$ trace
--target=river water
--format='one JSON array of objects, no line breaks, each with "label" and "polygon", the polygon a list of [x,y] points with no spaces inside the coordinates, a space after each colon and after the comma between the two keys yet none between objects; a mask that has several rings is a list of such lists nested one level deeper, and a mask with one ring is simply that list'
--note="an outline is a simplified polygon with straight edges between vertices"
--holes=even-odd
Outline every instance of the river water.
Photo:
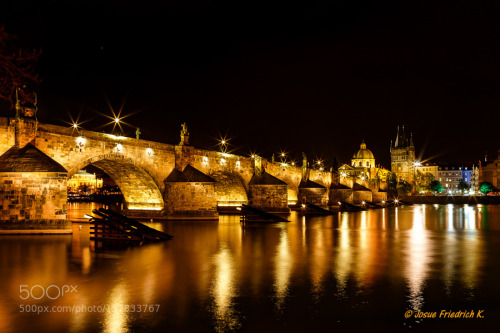
[{"label": "river water", "polygon": [[[172,221],[148,224],[175,236],[171,241],[119,250],[94,251],[89,238],[89,225],[81,222],[73,224],[74,234],[65,236],[0,236],[0,332],[231,332],[349,332],[363,330],[386,332],[424,332],[452,329],[456,331],[492,331],[500,326],[500,206],[440,205],[416,205],[405,207],[341,213],[326,217],[302,217],[292,212],[289,223],[241,225],[237,216],[221,216],[219,221]],[[439,318],[442,310],[467,313],[474,318]],[[90,204],[74,205],[72,214],[76,216],[91,208]],[[420,311],[430,316],[435,312],[436,318],[414,318]]]}]

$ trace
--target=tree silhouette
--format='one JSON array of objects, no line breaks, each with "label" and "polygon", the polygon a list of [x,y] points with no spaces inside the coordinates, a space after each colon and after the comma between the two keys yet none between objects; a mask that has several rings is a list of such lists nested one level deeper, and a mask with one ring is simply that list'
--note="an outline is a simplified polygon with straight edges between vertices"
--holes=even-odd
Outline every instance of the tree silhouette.
[{"label": "tree silhouette", "polygon": [[[16,89],[29,85],[37,84],[41,82],[33,67],[42,52],[37,50],[28,51],[19,49],[10,49],[8,46],[8,41],[16,39],[16,36],[10,34],[5,31],[5,26],[0,26],[0,99],[4,100],[10,103],[12,110],[15,106],[15,97]],[[30,97],[28,96],[22,96],[23,99],[29,101]]]}]

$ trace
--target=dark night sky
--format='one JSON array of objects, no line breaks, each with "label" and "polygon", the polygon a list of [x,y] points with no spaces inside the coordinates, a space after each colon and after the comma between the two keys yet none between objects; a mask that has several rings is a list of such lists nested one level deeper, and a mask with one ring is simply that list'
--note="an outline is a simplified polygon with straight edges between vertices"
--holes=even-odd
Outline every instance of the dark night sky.
[{"label": "dark night sky", "polygon": [[[397,125],[404,124],[408,132],[413,132],[417,152],[425,159],[438,155],[437,161],[463,162],[478,161],[488,149],[490,157],[496,156],[500,143],[500,38],[499,1],[465,1],[308,1],[295,5],[288,2],[222,1],[43,1],[14,0],[2,5],[0,19],[8,31],[19,36],[20,45],[44,50],[38,66],[43,82],[39,87],[39,121],[63,125],[69,119],[68,112],[86,122],[83,127],[90,130],[110,131],[111,127],[98,127],[107,121],[98,112],[109,114],[105,95],[116,110],[126,97],[123,114],[133,114],[125,121],[142,129],[142,138],[171,143],[179,142],[180,123],[187,121],[194,146],[210,148],[214,146],[219,133],[229,135],[235,153],[248,154],[252,148],[267,158],[284,148],[298,159],[303,150],[311,157],[321,157],[330,163],[335,155],[341,161],[348,161],[363,138],[379,162],[389,168],[389,142],[394,139]],[[128,135],[133,136],[135,128],[127,127]],[[2,105],[3,115],[8,115],[7,105]]]}]

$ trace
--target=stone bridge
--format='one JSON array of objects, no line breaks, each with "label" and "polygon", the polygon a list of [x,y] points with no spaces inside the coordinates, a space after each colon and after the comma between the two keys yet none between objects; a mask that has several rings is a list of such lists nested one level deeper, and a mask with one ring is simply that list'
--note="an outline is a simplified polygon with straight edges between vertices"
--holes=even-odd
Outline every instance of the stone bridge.
[{"label": "stone bridge", "polygon": [[[0,118],[0,176],[2,207],[1,220],[18,220],[29,219],[44,220],[65,219],[66,193],[66,181],[78,171],[89,165],[94,165],[108,174],[121,189],[127,212],[131,214],[135,212],[177,217],[217,217],[217,207],[253,204],[269,211],[288,211],[288,204],[303,200],[314,201],[322,206],[327,206],[329,189],[332,182],[332,173],[273,162],[262,159],[199,149],[189,145],[189,134],[185,129],[181,134],[181,142],[177,145],[168,144],[90,131],[80,131],[72,128],[40,123],[29,117]],[[47,156],[51,161],[51,166],[40,165]],[[55,186],[47,188],[46,178]],[[41,193],[50,193],[45,198]]]}]

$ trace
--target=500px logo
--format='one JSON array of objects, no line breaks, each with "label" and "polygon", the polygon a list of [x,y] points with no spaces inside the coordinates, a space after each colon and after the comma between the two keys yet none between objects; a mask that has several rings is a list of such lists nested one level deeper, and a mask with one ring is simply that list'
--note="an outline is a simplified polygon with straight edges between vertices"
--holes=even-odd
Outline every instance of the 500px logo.
[{"label": "500px logo", "polygon": [[31,286],[27,285],[20,285],[20,298],[24,300],[29,299],[33,299],[37,300],[41,299],[45,296],[50,299],[53,300],[57,299],[62,296],[69,293],[78,293],[77,289],[77,285],[74,286],[70,285],[63,285],[60,287],[56,285],[50,285],[45,287],[38,285]]}]

